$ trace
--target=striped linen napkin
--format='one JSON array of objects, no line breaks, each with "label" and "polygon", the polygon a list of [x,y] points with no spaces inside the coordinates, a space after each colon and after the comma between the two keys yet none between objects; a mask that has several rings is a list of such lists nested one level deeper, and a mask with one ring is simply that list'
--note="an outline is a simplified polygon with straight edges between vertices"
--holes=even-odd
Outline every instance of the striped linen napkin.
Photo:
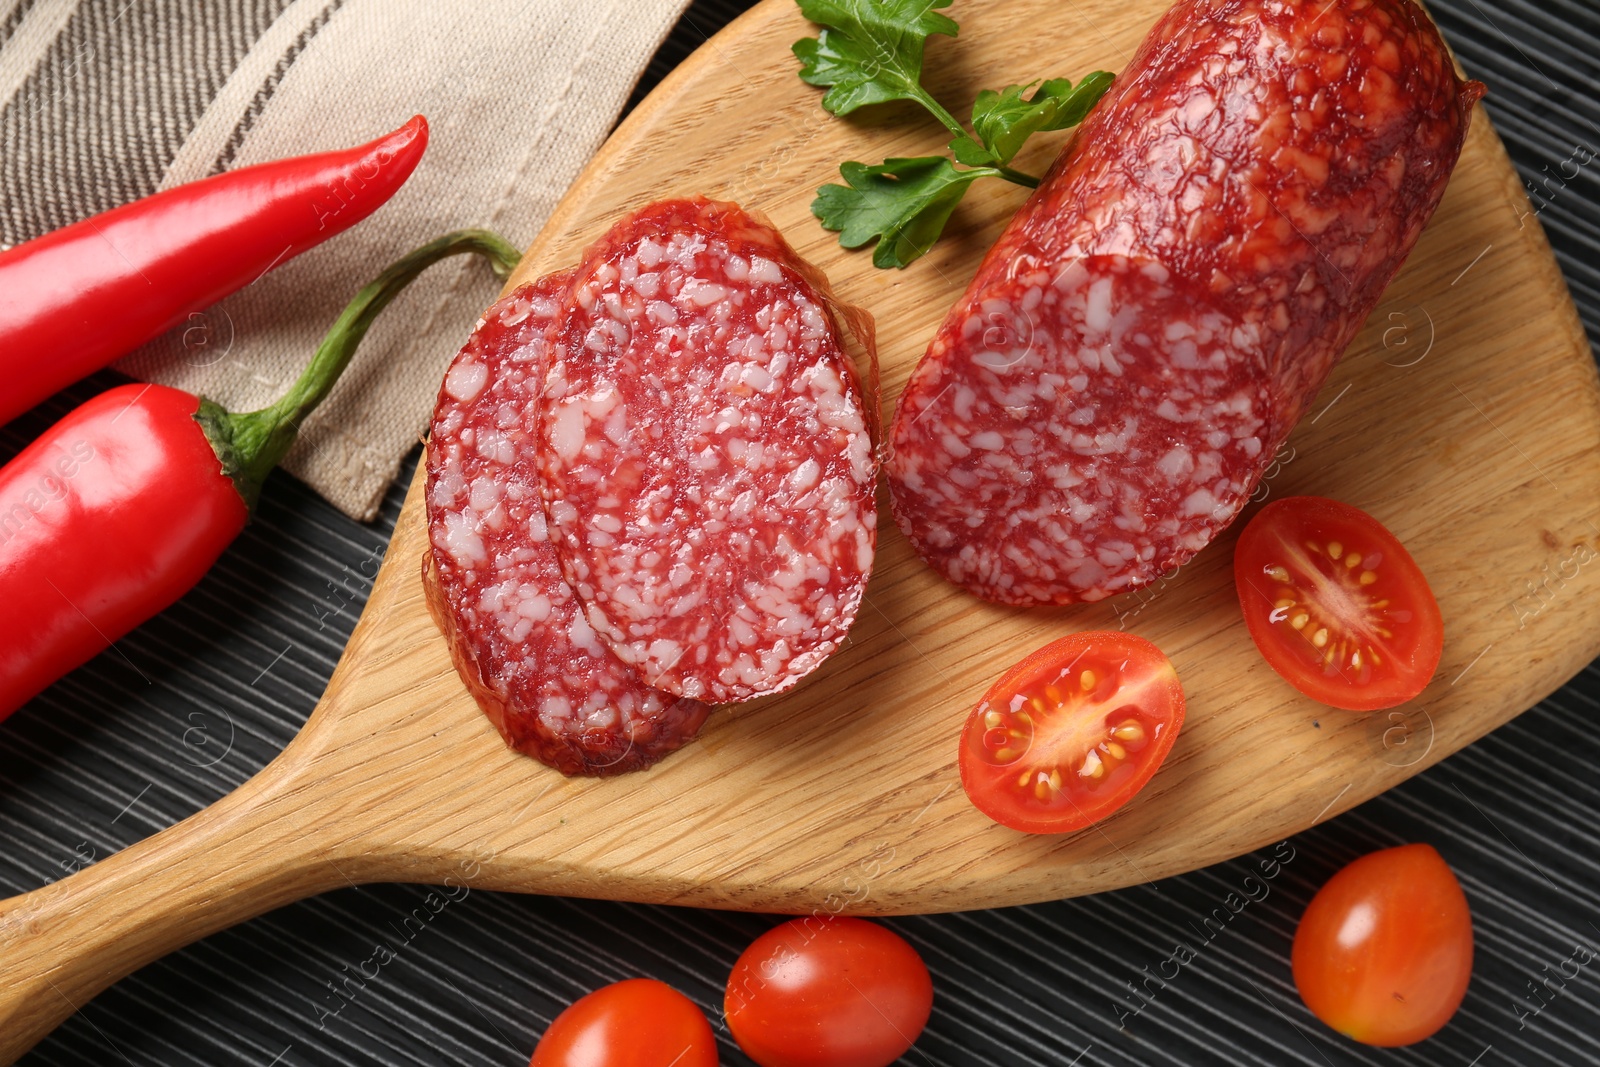
[{"label": "striped linen napkin", "polygon": [[[128,374],[206,394],[234,411],[262,407],[287,389],[349,297],[399,255],[451,229],[486,225],[525,247],[607,134],[639,76],[688,0],[0,0],[0,244],[14,244],[140,196],[242,165],[365,142],[421,112],[433,130],[426,159],[392,202],[356,228],[277,270],[118,364]],[[432,268],[383,314],[332,396],[307,423],[285,466],[341,510],[368,520],[427,421],[444,368],[497,288],[485,265],[462,258]]]}]

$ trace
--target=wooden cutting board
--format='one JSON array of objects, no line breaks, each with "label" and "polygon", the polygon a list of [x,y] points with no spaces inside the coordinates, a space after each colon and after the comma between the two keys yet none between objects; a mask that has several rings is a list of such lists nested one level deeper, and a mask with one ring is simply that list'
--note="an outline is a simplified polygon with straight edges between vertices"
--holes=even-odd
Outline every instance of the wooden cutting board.
[{"label": "wooden cutting board", "polygon": [[[423,603],[418,572],[425,539],[419,474],[361,621],[319,707],[295,741],[259,775],[212,807],[71,877],[0,905],[0,1061],[8,1062],[105,985],[175,947],[298,898],[347,884],[391,880],[783,912],[899,913],[991,907],[1099,891],[1187,871],[1283,838],[1371,797],[1467,744],[1544,697],[1600,652],[1600,397],[1591,353],[1541,230],[1498,139],[1480,109],[1446,199],[1415,253],[1268,476],[1265,495],[1326,494],[1369,510],[1405,541],[1436,589],[1448,632],[1439,674],[1419,700],[1395,712],[1361,715],[1315,706],[1268,669],[1246,634],[1232,586],[1230,532],[1165,584],[1089,608],[1017,610],[983,603],[944,583],[916,559],[884,510],[877,568],[849,645],[791,694],[715,713],[698,742],[651,771],[603,781],[568,779],[506,749],[460,683]],[[860,122],[830,118],[798,76],[788,45],[811,31],[790,0],[768,0],[699,49],[619,129],[570,192],[519,270],[519,280],[565,265],[620,212],[664,195],[697,192],[758,207],[853,301],[877,316],[887,405],[1025,191],[998,183],[978,185],[933,253],[901,273],[872,269],[868,253],[846,253],[809,215],[809,201],[842,161],[941,152],[943,131],[912,108],[884,107]],[[1099,826],[1067,837],[1028,837],[992,824],[966,802],[955,767],[959,726],[990,680],[1021,655],[1066,632],[1124,626],[1154,641],[1172,657],[1189,696],[1188,720],[1165,767],[1132,804]],[[1166,0],[961,0],[962,40],[933,39],[927,63],[933,92],[960,114],[981,86],[1122,67]],[[1043,136],[1017,166],[1041,171],[1065,135]]]}]

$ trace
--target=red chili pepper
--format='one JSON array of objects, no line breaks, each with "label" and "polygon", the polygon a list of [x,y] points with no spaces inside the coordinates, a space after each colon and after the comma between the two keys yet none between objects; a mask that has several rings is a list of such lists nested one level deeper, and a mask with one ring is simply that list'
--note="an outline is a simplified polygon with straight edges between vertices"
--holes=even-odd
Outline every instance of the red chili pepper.
[{"label": "red chili pepper", "polygon": [[130,384],[114,388],[79,406],[0,469],[0,689],[0,720],[55,680],[176,600],[201,577],[245,525],[266,476],[291,447],[301,422],[329,392],[379,311],[422,270],[443,257],[471,251],[484,255],[503,281],[520,255],[502,239],[483,231],[461,231],[424,246],[393,265],[354,299],[325,338],[304,374],[282,399],[262,411],[233,415],[206,399],[161,385]]},{"label": "red chili pepper", "polygon": [[419,163],[428,142],[427,121],[419,115],[397,131],[360,147],[259,164],[183,185],[86,219],[0,253],[0,381],[0,424],[8,421],[72,382],[100,368],[297,255],[366,218],[398,190]]}]

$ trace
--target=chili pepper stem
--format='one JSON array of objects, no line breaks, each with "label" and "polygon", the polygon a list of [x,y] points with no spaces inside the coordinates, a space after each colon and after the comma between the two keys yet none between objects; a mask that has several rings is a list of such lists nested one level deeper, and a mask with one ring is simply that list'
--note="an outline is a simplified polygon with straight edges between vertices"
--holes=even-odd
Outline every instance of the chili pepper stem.
[{"label": "chili pepper stem", "polygon": [[223,468],[252,512],[267,474],[287,455],[305,418],[323,401],[353,357],[362,339],[380,312],[425,269],[444,258],[469,252],[484,256],[499,280],[507,280],[521,254],[503,238],[486,230],[460,230],[419,247],[391,265],[353,298],[321,342],[310,364],[286,394],[267,408],[247,413],[231,413],[203,396],[195,416],[219,457]]}]

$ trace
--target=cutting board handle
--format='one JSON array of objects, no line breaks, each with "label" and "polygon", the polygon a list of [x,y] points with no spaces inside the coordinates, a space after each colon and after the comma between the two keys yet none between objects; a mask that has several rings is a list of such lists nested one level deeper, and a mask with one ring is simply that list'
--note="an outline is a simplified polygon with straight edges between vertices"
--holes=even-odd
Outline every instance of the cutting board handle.
[{"label": "cutting board handle", "polygon": [[295,744],[236,791],[197,814],[59,881],[0,903],[0,1064],[11,1064],[107,986],[165,954],[219,930],[307,896],[346,884],[361,876],[351,850],[352,829],[321,788],[308,789],[306,745]]},{"label": "cutting board handle", "polygon": [[[458,686],[446,652],[421,604],[416,553],[389,551],[374,581],[370,597],[324,693],[301,730],[278,756],[239,788],[196,814],[59,881],[0,903],[0,1065],[11,1064],[94,996],[124,976],[178,948],[284,905],[336,888],[380,881],[441,881],[460,870],[459,857],[447,847],[428,847],[440,835],[423,832],[403,817],[415,807],[405,776],[439,748],[436,730],[411,730],[405,724],[430,705],[419,687],[436,676]],[[408,511],[397,524],[396,539],[406,544],[421,536],[421,515]],[[436,660],[430,670],[419,669],[410,655],[419,641],[434,641]],[[412,629],[396,635],[395,621],[415,619]],[[487,732],[487,724],[467,716],[465,723]]]}]

